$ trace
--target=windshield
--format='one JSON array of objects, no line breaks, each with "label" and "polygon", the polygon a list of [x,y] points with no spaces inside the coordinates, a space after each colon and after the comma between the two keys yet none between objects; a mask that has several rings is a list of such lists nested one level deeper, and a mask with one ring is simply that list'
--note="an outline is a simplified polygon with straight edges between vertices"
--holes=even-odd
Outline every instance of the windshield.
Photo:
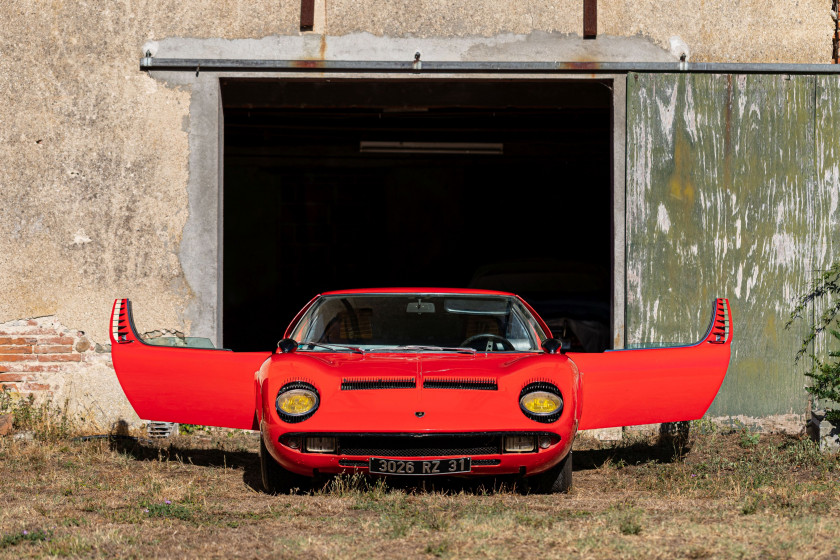
[{"label": "windshield", "polygon": [[448,294],[444,295],[389,294],[373,295],[324,295],[310,308],[293,330],[292,336],[300,345],[298,350],[320,352],[336,351],[367,352],[400,350],[418,352],[532,352],[541,350],[541,343],[546,337],[537,322],[517,298],[509,296]]}]

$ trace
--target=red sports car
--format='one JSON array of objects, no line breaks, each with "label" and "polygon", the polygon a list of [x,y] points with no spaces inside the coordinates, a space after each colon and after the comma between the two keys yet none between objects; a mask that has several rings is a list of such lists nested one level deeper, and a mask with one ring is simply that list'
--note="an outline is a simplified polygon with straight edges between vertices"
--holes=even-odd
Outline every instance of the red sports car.
[{"label": "red sports car", "polygon": [[572,475],[571,446],[577,430],[698,419],[706,412],[727,373],[732,335],[728,300],[716,299],[708,332],[697,344],[679,347],[612,351],[594,354],[567,352],[530,305],[514,294],[476,289],[386,289],[336,291],[314,297],[294,319],[273,352],[243,353],[209,349],[163,347],[144,343],[134,330],[129,300],[117,300],[113,306],[111,335],[113,363],[123,389],[139,416],[143,419],[260,430],[262,479],[268,492],[282,492],[301,485],[302,477],[345,472],[363,472],[378,476],[521,476],[533,492],[562,492],[570,488]]}]

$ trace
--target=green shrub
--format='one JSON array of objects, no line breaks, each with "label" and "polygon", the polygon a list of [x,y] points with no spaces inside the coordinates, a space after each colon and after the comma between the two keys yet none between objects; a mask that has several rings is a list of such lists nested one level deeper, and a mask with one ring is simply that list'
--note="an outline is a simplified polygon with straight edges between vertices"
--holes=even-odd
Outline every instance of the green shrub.
[{"label": "green shrub", "polygon": [[[805,374],[811,381],[806,390],[820,407],[825,407],[827,420],[834,424],[840,424],[840,359],[840,294],[840,261],[813,282],[807,293],[799,298],[786,326],[788,329],[795,321],[802,320],[812,322],[795,357],[797,361],[804,356],[811,357],[813,367]],[[824,334],[831,337],[828,341],[830,346],[834,346],[835,350],[829,350],[826,357],[822,359],[815,354],[813,348],[818,336]],[[817,316],[816,307],[817,301],[825,301],[825,310]]]}]

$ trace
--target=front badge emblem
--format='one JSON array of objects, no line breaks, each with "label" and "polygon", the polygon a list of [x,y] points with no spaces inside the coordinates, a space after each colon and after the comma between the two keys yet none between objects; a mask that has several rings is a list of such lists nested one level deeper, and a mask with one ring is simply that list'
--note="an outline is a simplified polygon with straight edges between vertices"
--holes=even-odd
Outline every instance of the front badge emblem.
[{"label": "front badge emblem", "polygon": [[418,418],[422,418],[423,417],[425,413],[421,411],[419,411],[415,412],[415,414]]}]

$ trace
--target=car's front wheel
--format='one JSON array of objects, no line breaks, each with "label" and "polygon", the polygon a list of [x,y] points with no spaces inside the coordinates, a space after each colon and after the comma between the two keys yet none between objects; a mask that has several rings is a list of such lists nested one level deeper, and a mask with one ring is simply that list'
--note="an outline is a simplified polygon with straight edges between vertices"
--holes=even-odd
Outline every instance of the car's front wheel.
[{"label": "car's front wheel", "polygon": [[565,493],[569,491],[572,483],[572,453],[571,450],[562,461],[547,471],[531,477],[527,479],[529,490],[533,493],[545,494],[558,493]]},{"label": "car's front wheel", "polygon": [[307,478],[291,472],[281,466],[269,453],[262,437],[260,437],[260,459],[262,482],[265,491],[272,494],[284,494],[303,489]]}]

